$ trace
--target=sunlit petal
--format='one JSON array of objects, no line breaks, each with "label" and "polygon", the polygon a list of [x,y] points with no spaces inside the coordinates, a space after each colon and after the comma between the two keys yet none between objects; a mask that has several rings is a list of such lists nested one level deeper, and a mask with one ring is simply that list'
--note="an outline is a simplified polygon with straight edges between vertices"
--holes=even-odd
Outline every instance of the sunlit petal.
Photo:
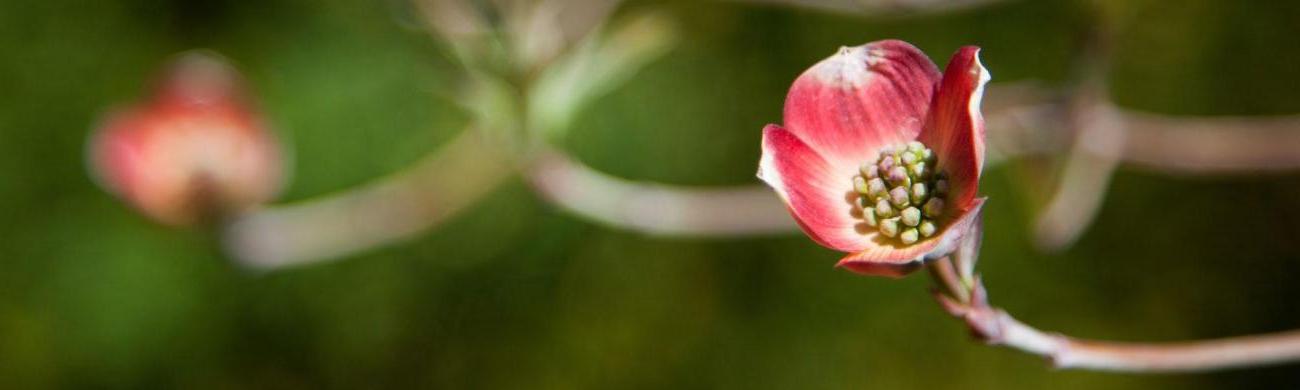
[{"label": "sunlit petal", "polygon": [[854,170],[851,166],[848,172],[837,172],[836,167],[792,133],[776,125],[768,125],[763,132],[763,149],[758,176],[774,189],[786,204],[799,224],[808,235],[822,245],[842,251],[858,251],[873,245],[868,236],[859,233],[858,226],[862,221],[854,218],[851,181]]},{"label": "sunlit petal", "polygon": [[913,140],[920,132],[935,89],[941,77],[936,66],[919,50],[905,41],[883,40],[856,47],[841,48],[839,52],[808,69],[792,85],[785,102],[784,119],[786,128],[828,159],[861,162],[873,157],[878,147]]},{"label": "sunlit petal", "polygon": [[975,198],[984,155],[984,122],[980,109],[984,86],[990,78],[989,72],[983,67],[978,58],[979,47],[967,46],[959,50],[952,58],[947,67],[923,131],[919,139],[934,150],[938,157],[939,168],[949,175],[952,191],[949,200],[950,208],[968,208],[971,201]]}]

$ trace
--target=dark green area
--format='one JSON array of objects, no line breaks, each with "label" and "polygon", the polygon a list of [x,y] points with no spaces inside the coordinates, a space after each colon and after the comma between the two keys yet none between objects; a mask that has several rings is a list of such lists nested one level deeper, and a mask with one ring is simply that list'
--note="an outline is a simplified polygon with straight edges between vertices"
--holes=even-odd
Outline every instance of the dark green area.
[{"label": "dark green area", "polygon": [[[195,47],[213,48],[235,60],[251,81],[264,110],[293,148],[294,176],[283,203],[341,190],[401,168],[455,135],[469,118],[456,104],[461,74],[400,1],[223,1],[143,0],[108,2],[9,1],[0,5],[0,226],[0,388],[889,388],[1300,388],[1300,365],[1212,374],[1143,376],[1053,371],[1036,358],[976,344],[931,302],[923,275],[897,281],[864,278],[831,268],[837,255],[798,235],[735,240],[653,238],[608,229],[568,215],[541,201],[516,179],[457,218],[417,239],[327,264],[261,274],[246,273],[228,261],[209,231],[166,229],[143,219],[97,188],[87,175],[82,153],[87,133],[103,110],[139,97],[148,78],[170,54]],[[995,301],[1027,322],[1074,335],[1123,340],[1177,340],[1299,328],[1300,181],[1294,175],[1226,178],[1177,178],[1125,171],[1116,177],[1097,221],[1078,244],[1061,255],[1041,255],[1030,244],[1031,208],[1011,164],[987,170],[981,191],[990,197],[981,267]],[[621,177],[695,185],[752,184],[761,126],[778,121],[785,91],[797,73],[840,47],[883,38],[909,39],[941,62],[960,45],[978,44],[996,81],[1036,79],[1055,85],[1067,79],[1089,20],[1083,2],[1018,2],[935,16],[864,18],[729,2],[682,1],[666,4],[639,2],[631,7],[665,6],[680,29],[681,45],[581,116],[562,145],[580,160]],[[1182,114],[1274,114],[1300,111],[1300,8],[1291,2],[1199,2],[1111,4],[1123,18],[1112,79],[1115,100],[1126,106]]]}]

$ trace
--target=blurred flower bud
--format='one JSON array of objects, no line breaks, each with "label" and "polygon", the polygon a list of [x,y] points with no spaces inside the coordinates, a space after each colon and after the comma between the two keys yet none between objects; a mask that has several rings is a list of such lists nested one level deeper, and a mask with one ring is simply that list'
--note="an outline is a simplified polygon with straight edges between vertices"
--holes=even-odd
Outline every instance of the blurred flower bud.
[{"label": "blurred flower bud", "polygon": [[269,200],[279,189],[282,179],[282,163],[278,143],[243,95],[240,76],[222,57],[203,52],[189,52],[178,57],[164,72],[150,97],[142,103],[110,113],[95,130],[89,143],[88,160],[94,175],[102,186],[157,221],[172,225],[184,225],[242,210]]}]

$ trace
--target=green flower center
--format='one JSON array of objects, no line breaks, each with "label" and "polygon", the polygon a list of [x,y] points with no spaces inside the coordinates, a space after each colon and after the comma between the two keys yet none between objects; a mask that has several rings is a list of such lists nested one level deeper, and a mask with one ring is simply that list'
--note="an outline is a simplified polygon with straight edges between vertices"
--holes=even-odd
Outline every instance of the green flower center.
[{"label": "green flower center", "polygon": [[945,174],[937,171],[936,156],[931,150],[919,142],[913,142],[882,148],[876,161],[862,165],[859,174],[853,178],[854,189],[858,195],[857,205],[866,224],[876,229],[884,236],[906,246],[935,234],[944,211],[944,203],[949,184]]}]

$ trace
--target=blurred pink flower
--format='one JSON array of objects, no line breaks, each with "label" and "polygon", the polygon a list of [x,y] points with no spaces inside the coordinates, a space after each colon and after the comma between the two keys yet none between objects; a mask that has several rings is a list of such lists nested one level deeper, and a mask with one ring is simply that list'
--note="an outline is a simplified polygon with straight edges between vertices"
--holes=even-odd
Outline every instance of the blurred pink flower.
[{"label": "blurred pink flower", "polygon": [[979,104],[989,75],[978,59],[978,47],[968,46],[956,51],[943,74],[920,50],[903,41],[887,40],[846,48],[806,70],[792,85],[784,105],[785,126],[767,125],[763,132],[762,157],[757,175],[776,191],[806,234],[823,246],[848,253],[837,265],[862,274],[900,277],[917,269],[924,261],[948,255],[978,215],[985,199],[976,197],[984,154],[984,126]]},{"label": "blurred pink flower", "polygon": [[183,225],[245,209],[269,200],[279,189],[282,178],[282,163],[278,143],[243,95],[240,75],[224,60],[214,55],[195,52],[183,55],[167,68],[148,101],[110,114],[94,132],[88,150],[91,168],[102,186],[157,221],[171,225]]}]

